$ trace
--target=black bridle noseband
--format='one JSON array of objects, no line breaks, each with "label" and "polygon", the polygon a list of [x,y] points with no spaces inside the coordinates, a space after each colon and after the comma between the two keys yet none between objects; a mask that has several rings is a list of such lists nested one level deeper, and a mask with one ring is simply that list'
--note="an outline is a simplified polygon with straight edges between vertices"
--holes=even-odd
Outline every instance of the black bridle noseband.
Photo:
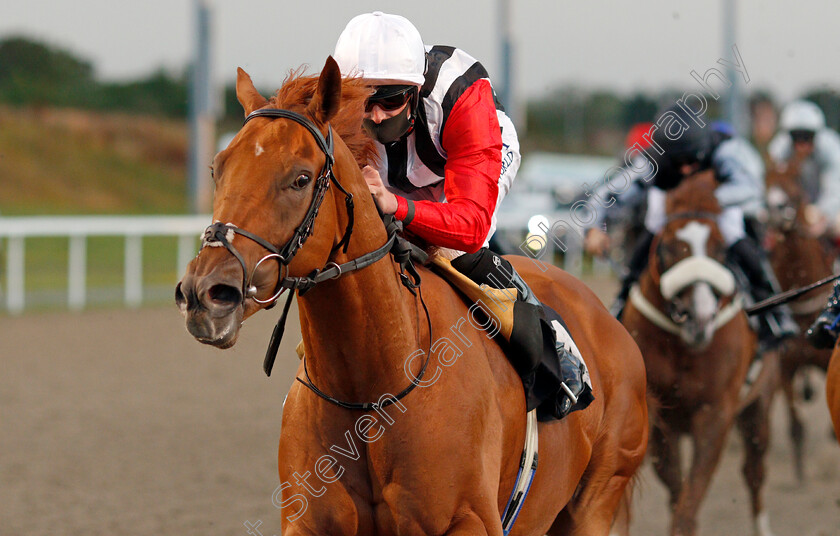
[{"label": "black bridle noseband", "polygon": [[[290,119],[304,127],[311,133],[325,157],[325,163],[315,183],[312,199],[303,219],[289,240],[280,248],[259,236],[229,223],[216,222],[207,227],[203,236],[202,247],[224,247],[237,259],[243,269],[243,279],[241,292],[241,305],[249,298],[262,305],[268,304],[267,308],[273,307],[283,292],[290,289],[282,314],[273,331],[266,354],[263,367],[266,374],[270,376],[284,331],[286,318],[296,289],[303,294],[320,282],[337,278],[343,274],[364,268],[385,257],[388,253],[393,251],[400,265],[402,282],[412,293],[419,292],[420,279],[410,260],[408,253],[410,247],[407,242],[396,236],[402,229],[401,223],[390,217],[387,226],[388,238],[384,244],[375,250],[340,265],[331,261],[321,269],[316,269],[307,276],[288,276],[288,266],[313,231],[314,223],[331,182],[345,195],[348,221],[343,237],[332,249],[331,254],[340,249],[346,254],[354,223],[354,208],[353,195],[344,188],[333,173],[332,168],[335,162],[332,130],[329,124],[326,138],[312,121],[298,113],[283,109],[266,108],[250,112],[242,125],[257,117]],[[257,290],[252,282],[260,263],[275,258],[280,265],[280,272],[272,297],[267,300],[256,299]],[[231,244],[236,234],[249,238],[270,252],[256,263],[249,277],[244,256]],[[372,410],[378,407],[377,403],[358,403],[344,402],[327,395],[312,383],[304,363],[306,380],[296,379],[322,398],[345,409]],[[392,399],[387,399],[381,406],[385,406],[404,397],[419,384],[426,370],[431,353],[431,322],[428,310],[420,294],[420,299],[426,314],[429,325],[430,348],[423,366],[418,375],[409,386]],[[413,283],[406,274],[406,270],[412,276]],[[287,275],[283,276],[283,267],[287,269]]]}]

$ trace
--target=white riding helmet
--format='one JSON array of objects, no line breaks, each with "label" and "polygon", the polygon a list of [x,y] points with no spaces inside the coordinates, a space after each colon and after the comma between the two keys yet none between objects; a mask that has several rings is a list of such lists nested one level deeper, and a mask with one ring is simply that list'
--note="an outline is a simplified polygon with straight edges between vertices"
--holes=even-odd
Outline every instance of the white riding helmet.
[{"label": "white riding helmet", "polygon": [[425,47],[419,32],[412,23],[402,16],[376,11],[354,17],[339,36],[333,56],[340,68],[342,75],[358,75],[377,84],[388,85],[404,84],[423,85],[425,68]]},{"label": "white riding helmet", "polygon": [[817,132],[825,128],[825,116],[819,107],[815,104],[809,101],[801,100],[797,100],[786,105],[781,114],[780,123],[781,128],[789,132],[795,130],[800,130]]}]

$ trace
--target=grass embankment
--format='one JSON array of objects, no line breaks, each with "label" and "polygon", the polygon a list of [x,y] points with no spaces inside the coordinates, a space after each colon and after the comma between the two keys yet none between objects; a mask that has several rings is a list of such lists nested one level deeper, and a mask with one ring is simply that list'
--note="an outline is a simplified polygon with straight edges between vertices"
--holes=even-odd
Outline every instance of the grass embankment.
[{"label": "grass embankment", "polygon": [[[186,190],[187,128],[184,123],[166,119],[118,114],[105,114],[63,109],[15,109],[0,106],[0,216],[114,214],[184,214],[187,205]],[[66,286],[68,245],[66,238],[33,238],[26,241],[26,279],[27,301],[32,304],[53,302],[57,291],[59,301]],[[89,239],[87,245],[88,286],[91,301],[100,301],[95,296],[98,290],[107,289],[119,299],[123,279],[123,242],[121,238],[100,237]],[[175,278],[176,243],[175,238],[144,238],[143,257],[144,286],[171,285]],[[0,283],[5,291],[5,247],[0,243]],[[46,291],[48,296],[39,298]]]},{"label": "grass embankment", "polygon": [[112,115],[61,109],[12,109],[0,106],[0,181],[3,193],[0,197],[0,212],[5,215],[52,214],[168,214],[184,212],[186,208],[186,174],[187,132],[185,123],[155,118],[116,114]]}]

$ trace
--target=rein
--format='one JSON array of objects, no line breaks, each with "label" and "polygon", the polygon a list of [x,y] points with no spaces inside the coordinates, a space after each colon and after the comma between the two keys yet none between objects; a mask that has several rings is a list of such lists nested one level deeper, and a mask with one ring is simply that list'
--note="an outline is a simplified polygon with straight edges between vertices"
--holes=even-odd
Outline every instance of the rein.
[{"label": "rein", "polygon": [[410,385],[394,396],[389,396],[383,395],[378,402],[346,402],[335,398],[327,394],[316,386],[309,375],[306,363],[306,355],[303,359],[303,365],[306,382],[299,377],[294,378],[299,382],[308,388],[320,397],[329,402],[344,409],[365,411],[369,411],[386,407],[400,400],[410,393],[420,382],[424,375],[430,360],[432,343],[432,325],[429,311],[424,301],[418,283],[417,287],[418,295],[426,316],[429,334],[429,350],[426,354],[426,359],[418,375],[411,381]]},{"label": "rein", "polygon": [[[368,411],[387,406],[405,397],[421,382],[431,357],[432,329],[430,314],[420,291],[420,277],[410,258],[411,244],[396,235],[402,230],[402,223],[389,215],[384,222],[388,233],[387,241],[375,250],[340,265],[331,260],[321,269],[316,269],[307,276],[282,276],[284,267],[288,271],[288,265],[313,231],[314,223],[331,182],[345,195],[348,221],[343,237],[332,249],[331,254],[340,248],[346,254],[354,223],[354,208],[353,195],[342,186],[331,170],[335,162],[332,130],[329,125],[326,138],[309,118],[289,110],[269,108],[254,111],[247,116],[243,125],[256,117],[283,118],[297,122],[311,133],[326,158],[320,174],[316,180],[312,199],[302,221],[288,241],[280,248],[259,236],[230,223],[215,222],[205,230],[201,247],[224,247],[238,260],[243,269],[242,304],[249,298],[260,304],[269,304],[266,309],[274,306],[282,293],[290,290],[281,315],[273,331],[266,353],[263,366],[266,375],[270,376],[285,329],[286,320],[295,289],[302,295],[317,284],[366,267],[393,253],[400,267],[401,283],[419,297],[427,318],[429,333],[429,351],[418,375],[409,386],[394,397],[387,399],[381,404],[374,402],[362,403],[344,402],[325,393],[315,386],[309,375],[304,358],[304,369],[306,380],[295,378],[320,397],[343,408]],[[257,288],[252,284],[258,265],[269,259],[276,259],[281,267],[273,296],[267,300],[256,299]],[[231,243],[237,234],[252,240],[270,252],[256,263],[250,276],[243,256]]]}]

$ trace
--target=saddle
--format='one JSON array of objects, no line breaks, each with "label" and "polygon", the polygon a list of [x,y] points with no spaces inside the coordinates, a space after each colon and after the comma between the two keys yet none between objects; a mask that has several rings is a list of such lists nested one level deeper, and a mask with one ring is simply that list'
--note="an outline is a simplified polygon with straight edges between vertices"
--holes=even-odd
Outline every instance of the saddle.
[{"label": "saddle", "polygon": [[[522,292],[516,288],[497,289],[484,284],[480,285],[454,268],[449,260],[439,255],[431,257],[430,267],[473,303],[480,304],[480,311],[495,320],[494,331],[504,339],[503,349],[522,380],[525,391],[528,412],[536,408],[538,420],[545,422],[561,418],[573,411],[586,408],[593,399],[591,381],[584,360],[567,327],[559,314],[551,308],[533,299],[541,309],[535,317],[525,318],[521,312],[514,314],[514,308]],[[521,362],[521,354],[539,355],[539,363],[530,363],[530,370],[524,369]],[[523,324],[514,335],[514,317]],[[579,384],[579,392],[574,393],[567,384]],[[534,307],[534,303],[520,303],[521,308]],[[557,398],[558,388],[569,396]]]}]

